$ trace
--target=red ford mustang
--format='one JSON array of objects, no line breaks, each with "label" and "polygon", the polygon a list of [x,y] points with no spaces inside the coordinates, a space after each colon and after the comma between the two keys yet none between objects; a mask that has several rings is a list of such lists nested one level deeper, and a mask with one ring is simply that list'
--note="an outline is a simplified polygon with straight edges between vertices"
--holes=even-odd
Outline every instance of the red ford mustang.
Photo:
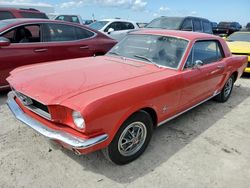
[{"label": "red ford mustang", "polygon": [[96,55],[103,55],[113,47],[116,43],[116,41],[101,33],[90,28],[76,24],[58,21],[40,19],[10,19],[6,20],[0,21],[0,90],[9,87],[7,84],[6,79],[10,71],[17,67],[30,64],[58,60],[85,57]]},{"label": "red ford mustang", "polygon": [[7,79],[13,90],[8,95],[8,104],[16,118],[43,135],[57,142],[78,154],[84,154],[102,149],[107,157],[116,164],[124,164],[132,161],[143,153],[149,142],[154,128],[161,125],[207,100],[214,98],[221,102],[227,101],[232,91],[234,82],[240,77],[247,64],[247,56],[232,56],[224,40],[212,35],[179,31],[153,30],[143,30],[131,33],[119,43],[105,56],[61,61],[60,63],[47,63],[19,68],[11,72],[11,76]]}]

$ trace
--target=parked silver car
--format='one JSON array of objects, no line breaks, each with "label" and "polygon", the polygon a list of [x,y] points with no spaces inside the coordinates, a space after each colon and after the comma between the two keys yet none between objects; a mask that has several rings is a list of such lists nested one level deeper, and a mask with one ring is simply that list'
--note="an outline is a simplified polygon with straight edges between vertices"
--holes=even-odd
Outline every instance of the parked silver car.
[{"label": "parked silver car", "polygon": [[89,25],[92,29],[95,29],[100,31],[108,35],[112,38],[118,41],[119,41],[126,36],[128,32],[132,30],[139,29],[138,24],[137,26],[136,22],[120,19],[102,19],[104,20],[97,21]]}]

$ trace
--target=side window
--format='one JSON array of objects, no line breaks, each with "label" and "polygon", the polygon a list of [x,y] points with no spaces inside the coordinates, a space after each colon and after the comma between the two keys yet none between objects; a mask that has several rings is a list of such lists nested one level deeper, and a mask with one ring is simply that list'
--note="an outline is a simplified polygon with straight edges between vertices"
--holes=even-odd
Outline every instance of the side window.
[{"label": "side window", "polygon": [[7,11],[0,11],[0,20],[11,19],[11,18],[15,18],[11,12]]},{"label": "side window", "polygon": [[85,29],[76,27],[76,31],[77,37],[78,40],[82,39],[86,39],[94,36],[95,33],[92,32]]},{"label": "side window", "polygon": [[40,25],[29,25],[27,26],[21,26],[11,30],[2,35],[4,37],[8,38],[11,42],[12,43],[27,43],[40,42]]},{"label": "side window", "polygon": [[212,26],[210,22],[204,21],[203,22],[203,31],[206,33],[212,33]]},{"label": "side window", "polygon": [[203,65],[208,64],[219,61],[224,57],[221,47],[218,41],[214,40],[212,41],[200,41],[195,43],[190,53],[186,63],[185,68],[193,67],[196,61],[199,60],[203,62]]},{"label": "side window", "polygon": [[128,22],[123,22],[121,23],[122,27],[122,30],[126,30],[133,29],[135,28],[133,24]]},{"label": "side window", "polygon": [[122,23],[120,22],[114,22],[112,23],[108,26],[107,27],[104,31],[105,32],[109,32],[107,31],[111,28],[113,28],[115,32],[116,31],[122,30]]},{"label": "side window", "polygon": [[75,27],[67,25],[61,24],[55,24],[47,23],[49,24],[44,24],[43,37],[44,35],[44,42],[49,42],[66,41],[72,41],[77,40],[77,37]]},{"label": "side window", "polygon": [[194,27],[194,31],[198,32],[202,32],[202,30],[201,21],[197,19],[194,19],[193,21]]},{"label": "side window", "polygon": [[192,21],[191,19],[185,19],[182,25],[182,26],[181,30],[188,31],[192,31],[193,30]]},{"label": "side window", "polygon": [[80,22],[77,16],[72,16],[72,22],[75,23],[80,23]]}]

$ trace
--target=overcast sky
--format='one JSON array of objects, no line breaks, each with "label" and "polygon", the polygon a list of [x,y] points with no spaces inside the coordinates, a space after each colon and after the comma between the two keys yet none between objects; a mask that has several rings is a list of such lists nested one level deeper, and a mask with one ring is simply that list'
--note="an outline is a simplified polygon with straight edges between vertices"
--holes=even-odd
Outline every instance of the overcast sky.
[{"label": "overcast sky", "polygon": [[93,13],[96,19],[109,18],[113,18],[118,17],[143,22],[147,22],[151,20],[156,17],[164,15],[167,16],[185,16],[189,15],[198,16],[202,17],[207,18],[211,21],[237,21],[244,25],[248,22],[250,22],[250,0],[231,1],[227,0],[206,0],[208,1],[200,0],[151,0],[0,0],[0,2],[6,1],[7,2],[42,3],[46,3],[54,6],[57,13],[79,14],[85,19],[90,19]]}]

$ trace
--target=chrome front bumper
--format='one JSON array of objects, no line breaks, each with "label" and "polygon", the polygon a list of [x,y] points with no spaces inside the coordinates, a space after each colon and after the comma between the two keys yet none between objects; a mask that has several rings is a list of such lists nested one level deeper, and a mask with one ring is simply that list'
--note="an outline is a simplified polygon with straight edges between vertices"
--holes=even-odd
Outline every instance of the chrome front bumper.
[{"label": "chrome front bumper", "polygon": [[101,135],[93,138],[87,139],[85,139],[79,138],[68,133],[56,130],[54,130],[50,128],[29,116],[21,109],[14,99],[15,95],[14,97],[13,91],[8,94],[8,98],[7,103],[10,109],[17,119],[38,132],[39,133],[48,138],[53,140],[57,140],[62,142],[66,144],[72,148],[73,149],[85,149],[95,145],[104,141],[108,138],[108,135],[106,134]]}]

